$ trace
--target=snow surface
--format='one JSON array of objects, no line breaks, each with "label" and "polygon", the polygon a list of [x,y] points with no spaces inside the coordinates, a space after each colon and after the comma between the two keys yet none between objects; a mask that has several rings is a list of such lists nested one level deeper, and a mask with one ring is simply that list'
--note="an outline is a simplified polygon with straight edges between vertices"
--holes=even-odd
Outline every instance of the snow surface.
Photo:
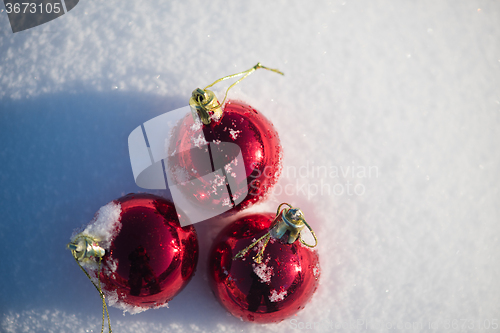
[{"label": "snow surface", "polygon": [[[248,69],[258,62],[285,72],[285,77],[260,69],[230,91],[229,98],[243,97],[275,123],[284,147],[284,173],[269,201],[252,210],[273,211],[284,201],[299,206],[318,237],[321,266],[320,288],[303,311],[279,324],[257,325],[232,317],[216,302],[205,279],[207,252],[215,235],[228,221],[212,221],[196,224],[200,243],[200,260],[194,280],[166,308],[123,317],[119,309],[109,308],[114,332],[287,332],[309,327],[318,332],[381,331],[483,331],[482,326],[500,321],[500,243],[499,239],[500,165],[500,2],[484,0],[450,1],[331,0],[306,4],[302,1],[178,1],[82,0],[70,13],[38,27],[12,35],[5,12],[0,12],[0,251],[3,255],[0,273],[0,332],[99,332],[102,306],[97,292],[77,266],[65,246],[73,230],[87,223],[101,206],[126,193],[142,190],[134,184],[126,140],[132,130],[153,117],[186,105],[194,88],[206,86],[220,77]],[[445,329],[455,319],[459,328]]]}]

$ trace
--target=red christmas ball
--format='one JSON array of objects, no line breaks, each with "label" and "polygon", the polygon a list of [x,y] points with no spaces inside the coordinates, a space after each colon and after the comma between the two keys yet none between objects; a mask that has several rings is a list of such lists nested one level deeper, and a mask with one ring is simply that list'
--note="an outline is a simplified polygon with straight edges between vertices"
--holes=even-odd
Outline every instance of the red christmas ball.
[{"label": "red christmas ball", "polygon": [[81,261],[82,265],[88,269],[94,277],[99,277],[103,291],[109,304],[128,312],[135,313],[164,306],[185,287],[194,274],[198,258],[198,244],[196,231],[193,226],[181,227],[179,221],[183,216],[176,211],[172,202],[152,194],[128,194],[102,207],[91,222],[80,235],[93,239],[105,252],[99,269],[96,257]]},{"label": "red christmas ball", "polygon": [[[317,252],[305,246],[298,239],[289,245],[287,237],[288,233],[282,238],[270,238],[267,245],[262,240],[253,249],[249,249],[248,255],[238,259],[234,259],[235,255],[266,234],[272,226],[276,215],[269,214],[254,214],[243,217],[224,228],[216,238],[210,253],[208,269],[209,281],[212,291],[221,304],[233,315],[247,321],[262,323],[279,322],[292,315],[302,309],[318,287],[318,281],[320,274],[319,260]],[[251,257],[264,247],[262,260],[259,264]]]},{"label": "red christmas ball", "polygon": [[[272,123],[258,111],[252,107],[242,102],[230,100],[225,104],[220,119],[213,119],[209,124],[195,123],[191,115],[186,116],[176,128],[173,133],[169,151],[168,169],[174,180],[189,197],[194,202],[204,207],[211,207],[215,210],[229,210],[232,206],[231,213],[242,210],[266,197],[279,178],[282,166],[282,149],[278,135]],[[222,143],[233,143],[239,147],[244,166],[244,172],[235,172],[238,166],[238,151]],[[220,169],[226,177],[219,174],[209,174]],[[233,186],[227,190],[230,182]],[[211,149],[209,157],[207,149]]]}]

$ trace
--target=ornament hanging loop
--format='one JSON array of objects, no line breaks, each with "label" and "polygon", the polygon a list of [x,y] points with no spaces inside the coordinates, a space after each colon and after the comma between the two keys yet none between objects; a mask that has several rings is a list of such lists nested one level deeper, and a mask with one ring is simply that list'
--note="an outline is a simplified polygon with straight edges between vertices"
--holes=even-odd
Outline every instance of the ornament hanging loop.
[{"label": "ornament hanging loop", "polygon": [[[276,216],[268,232],[248,246],[236,254],[232,259],[235,260],[244,257],[253,248],[259,244],[262,240],[263,242],[256,256],[253,257],[254,262],[260,264],[263,259],[263,254],[268,243],[271,237],[275,239],[280,239],[288,232],[288,236],[287,243],[292,244],[298,239],[304,245],[311,248],[317,246],[317,238],[314,232],[310,226],[306,221],[302,212],[299,208],[295,208],[287,203],[283,203],[278,206]],[[310,231],[315,241],[314,245],[309,244],[304,241],[301,236],[301,232],[305,227],[307,227]],[[285,204],[288,208],[281,209]]]},{"label": "ornament hanging loop", "polygon": [[[89,236],[81,234],[78,234],[67,246],[78,265],[97,290],[101,298],[103,307],[101,333],[104,333],[104,320],[106,315],[108,323],[108,332],[112,333],[111,325],[110,321],[109,314],[105,300],[105,295],[102,290],[99,276],[101,271],[101,261],[105,254],[105,250],[101,247],[95,239]],[[98,262],[98,272],[97,274],[98,284],[96,285],[89,274],[80,263],[94,259],[95,258]]]},{"label": "ornament hanging loop", "polygon": [[[205,126],[211,123],[211,119],[219,120],[222,115],[222,111],[221,106],[223,106],[227,98],[228,91],[248,76],[258,69],[261,68],[283,75],[284,73],[276,69],[269,68],[262,65],[260,62],[248,70],[238,73],[226,76],[217,80],[203,89],[198,88],[193,91],[192,96],[189,101],[189,102],[194,118],[197,114]],[[213,91],[207,89],[218,83],[231,78],[242,76],[244,76],[229,86],[229,87],[226,91],[222,103],[219,103]]]},{"label": "ornament hanging loop", "polygon": [[308,247],[313,248],[318,244],[317,238],[314,231],[312,229],[308,223],[305,220],[303,221],[311,233],[315,241],[315,244],[313,245],[311,245],[307,243],[302,239],[300,235],[299,234],[299,239],[302,244]]},{"label": "ornament hanging loop", "polygon": [[227,97],[228,91],[248,76],[258,69],[261,68],[274,72],[279,74],[284,75],[284,73],[276,69],[269,68],[264,66],[259,62],[254,66],[248,70],[242,72],[227,76],[217,80],[211,84],[205,87],[203,90],[205,90],[211,87],[216,84],[225,80],[243,75],[244,76],[237,81],[232,84],[226,91],[225,96],[221,105],[224,105],[224,103]]}]

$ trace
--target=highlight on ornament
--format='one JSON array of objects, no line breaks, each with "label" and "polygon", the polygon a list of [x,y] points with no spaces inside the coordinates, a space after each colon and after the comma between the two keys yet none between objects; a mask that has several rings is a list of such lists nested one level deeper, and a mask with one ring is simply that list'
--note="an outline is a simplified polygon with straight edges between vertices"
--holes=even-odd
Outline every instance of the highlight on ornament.
[{"label": "highlight on ornament", "polygon": [[176,210],[172,202],[161,197],[149,194],[128,194],[101,207],[92,220],[83,230],[73,235],[68,247],[77,263],[98,291],[103,303],[103,327],[105,313],[108,318],[109,331],[111,331],[106,303],[133,314],[150,309],[165,307],[188,283],[194,275],[198,259],[198,243],[196,231],[193,226],[181,227],[180,220],[184,219],[183,213]]},{"label": "highlight on ornament", "polygon": [[[150,189],[170,189],[175,207],[184,212],[188,218],[187,223],[191,224],[217,216],[233,214],[265,199],[277,182],[282,168],[282,150],[278,134],[273,125],[261,112],[251,106],[251,101],[242,101],[230,99],[229,90],[258,69],[264,69],[283,75],[279,70],[266,67],[259,63],[248,70],[221,78],[202,89],[197,87],[189,100],[189,106],[163,114],[148,121],[134,130],[129,137],[129,150],[133,172],[137,185]],[[208,89],[219,82],[240,76],[241,78],[229,86],[221,103],[214,92]]]},{"label": "highlight on ornament", "polygon": [[[319,256],[313,248],[318,244],[316,236],[301,210],[283,202],[278,208],[276,214],[268,213],[252,214],[244,216],[224,228],[216,238],[209,254],[208,271],[209,281],[212,291],[222,306],[233,315],[247,321],[262,323],[279,322],[303,309],[314,293],[319,285],[320,269]],[[309,230],[315,243],[311,244],[302,239],[304,230]]]}]

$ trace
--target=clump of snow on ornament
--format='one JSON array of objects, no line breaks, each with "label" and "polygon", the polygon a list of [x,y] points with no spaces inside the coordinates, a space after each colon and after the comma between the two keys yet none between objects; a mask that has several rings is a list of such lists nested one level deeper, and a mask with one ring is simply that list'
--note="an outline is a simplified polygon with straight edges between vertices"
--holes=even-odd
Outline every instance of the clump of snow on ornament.
[{"label": "clump of snow on ornament", "polygon": [[320,269],[319,263],[317,263],[313,269],[313,272],[314,276],[316,279],[319,278],[321,270]]},{"label": "clump of snow on ornament", "polygon": [[193,137],[192,140],[194,147],[196,147],[200,148],[202,146],[206,146],[207,144],[207,142],[205,138],[202,134],[199,134],[198,137]]},{"label": "clump of snow on ornament", "polygon": [[120,203],[112,201],[99,209],[94,218],[88,226],[84,229],[83,234],[90,235],[94,236],[99,242],[101,247],[105,248],[109,248],[110,243],[113,238],[118,234],[121,228],[120,220],[121,216],[121,207]]},{"label": "clump of snow on ornament", "polygon": [[269,263],[270,259],[268,257],[264,263],[256,264],[252,264],[253,270],[256,275],[260,278],[261,282],[266,283],[270,283],[271,279],[273,275],[273,268],[274,267],[266,265]]},{"label": "clump of snow on ornament", "polygon": [[275,289],[271,290],[271,295],[269,296],[269,300],[272,302],[278,302],[284,300],[285,296],[287,295],[287,291],[285,290],[283,290],[279,292],[278,293]]},{"label": "clump of snow on ornament", "polygon": [[238,134],[242,132],[241,130],[236,130],[231,128],[230,130],[229,128],[230,135],[233,140],[236,140],[238,138]]}]

